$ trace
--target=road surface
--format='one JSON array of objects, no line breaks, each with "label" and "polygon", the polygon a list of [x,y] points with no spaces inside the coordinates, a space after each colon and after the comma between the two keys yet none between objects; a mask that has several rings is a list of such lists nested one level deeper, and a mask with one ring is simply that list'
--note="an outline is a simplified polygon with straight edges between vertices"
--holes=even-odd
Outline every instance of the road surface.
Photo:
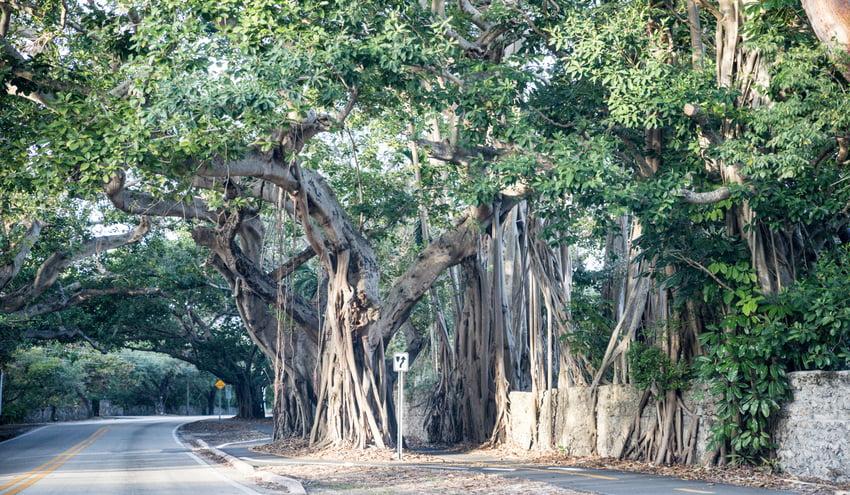
[{"label": "road surface", "polygon": [[113,419],[55,424],[34,430],[16,438],[0,443],[0,495],[13,495],[21,493],[28,495],[62,494],[67,495],[154,494],[159,495],[254,495],[270,492],[254,487],[249,487],[234,480],[244,481],[228,470],[211,467],[177,441],[173,431],[181,424],[203,418],[183,417],[145,417]]}]

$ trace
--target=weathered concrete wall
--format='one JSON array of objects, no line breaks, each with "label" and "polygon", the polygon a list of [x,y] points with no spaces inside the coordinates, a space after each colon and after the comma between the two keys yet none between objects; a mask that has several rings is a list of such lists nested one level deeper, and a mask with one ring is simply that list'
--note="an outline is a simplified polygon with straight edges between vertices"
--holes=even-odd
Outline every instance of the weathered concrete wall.
[{"label": "weathered concrete wall", "polygon": [[558,396],[555,423],[555,430],[556,448],[568,455],[579,456],[586,456],[593,455],[596,447],[596,421],[590,389],[585,387],[570,387],[558,389]]},{"label": "weathered concrete wall", "polygon": [[53,417],[58,421],[71,421],[85,419],[89,417],[87,408],[80,406],[73,407],[57,407],[54,412],[51,407],[46,407],[38,410],[34,410],[30,412],[25,416],[24,423],[40,423],[51,422]]},{"label": "weathered concrete wall", "polygon": [[[704,386],[697,386],[682,393],[682,399],[685,407],[697,417],[694,418],[686,414],[683,418],[685,433],[692,427],[697,429],[697,442],[695,454],[695,462],[699,464],[709,464],[711,455],[714,453],[710,448],[711,442],[711,430],[716,422],[715,413],[715,406],[713,402],[709,390]],[[691,424],[696,420],[696,424]]]},{"label": "weathered concrete wall", "polygon": [[[110,400],[100,400],[100,417],[123,416],[147,416],[156,414],[155,407],[140,405],[127,408],[113,404]],[[92,417],[86,407],[79,405],[78,406],[62,407],[56,408],[55,415],[56,421],[72,421],[88,419]],[[22,422],[29,423],[43,423],[52,421],[52,410],[49,406],[36,410],[30,411]],[[166,414],[182,415],[186,412],[184,407],[179,407],[175,410],[167,409]],[[189,415],[203,415],[203,409],[193,406],[189,410]],[[236,408],[224,408],[222,415],[234,415],[238,412]]]},{"label": "weathered concrete wall", "polygon": [[581,456],[593,455],[596,444],[596,424],[589,389],[576,387],[552,390],[539,394],[539,399],[536,405],[532,392],[510,392],[510,419],[508,435],[512,443],[524,449],[529,449],[533,446],[540,450],[558,449],[570,455]]},{"label": "weathered concrete wall", "polygon": [[511,416],[508,428],[508,435],[514,445],[526,450],[531,449],[534,439],[534,429],[537,423],[533,394],[529,392],[510,392],[509,397]]},{"label": "weathered concrete wall", "polygon": [[[537,405],[529,392],[514,392],[510,394],[511,407],[509,441],[522,449],[559,450],[569,455],[579,456],[596,455],[609,458],[619,452],[635,416],[642,392],[629,385],[606,385],[598,388],[595,406],[588,388],[571,387],[558,389],[541,395]],[[783,406],[774,439],[778,446],[777,453],[781,467],[790,474],[824,479],[844,483],[850,482],[850,371],[836,372],[798,372],[788,374],[794,398]],[[705,464],[711,456],[710,440],[715,408],[711,396],[704,387],[696,387],[683,393],[683,403],[690,413],[683,416],[685,433],[694,428],[698,431],[694,462]],[[649,427],[654,415],[654,406],[650,401],[641,419],[641,429]],[[535,426],[538,438],[534,442]]]},{"label": "weathered concrete wall", "polygon": [[850,371],[836,372],[797,372],[789,374],[793,397],[784,407],[776,430],[775,439],[778,444],[777,454],[782,467],[791,474],[826,479],[843,483],[850,482]]},{"label": "weathered concrete wall", "polygon": [[557,415],[560,391],[556,389],[543,392],[539,403],[534,405],[537,409],[538,418],[537,441],[536,446],[538,450],[550,450],[555,447],[556,437],[556,426],[558,419]]},{"label": "weathered concrete wall", "polygon": [[596,412],[597,427],[596,454],[602,457],[612,457],[617,455],[621,450],[630,427],[634,422],[642,392],[633,387],[625,385],[608,385],[599,387],[598,392]]}]

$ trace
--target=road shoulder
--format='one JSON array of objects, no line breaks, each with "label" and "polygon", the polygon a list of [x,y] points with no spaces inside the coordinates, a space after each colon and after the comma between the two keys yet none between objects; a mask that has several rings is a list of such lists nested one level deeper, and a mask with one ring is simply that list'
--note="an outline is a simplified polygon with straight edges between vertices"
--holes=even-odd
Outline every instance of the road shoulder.
[{"label": "road shoulder", "polygon": [[14,439],[28,435],[47,426],[43,424],[13,424],[9,425],[0,425],[0,444],[6,443]]},{"label": "road shoulder", "polygon": [[[254,431],[245,431],[240,434],[234,431],[239,423],[213,420],[199,424],[187,425],[189,430],[201,433],[208,444],[216,443],[224,454],[251,465],[257,472],[284,476],[298,479],[310,494],[366,495],[376,493],[388,493],[403,495],[429,493],[475,495],[498,493],[549,495],[576,495],[584,492],[555,486],[545,482],[499,476],[496,472],[437,464],[399,463],[392,461],[393,452],[388,450],[366,449],[379,462],[370,463],[348,462],[342,458],[325,462],[312,459],[284,459],[248,449],[267,442],[269,432],[261,425],[241,424]],[[214,434],[217,429],[221,435]]]},{"label": "road shoulder", "polygon": [[[274,473],[257,469],[251,464],[218,449],[197,436],[191,431],[197,431],[196,425],[207,421],[199,421],[182,424],[175,428],[174,433],[175,440],[189,450],[191,455],[199,462],[207,464],[213,469],[223,466],[233,470],[243,477],[247,478],[266,489],[272,488],[276,493],[285,493],[293,495],[306,495],[306,491],[300,482],[293,478],[278,475]],[[235,441],[232,436],[222,435],[217,440]],[[240,438],[245,436],[240,434]]]}]

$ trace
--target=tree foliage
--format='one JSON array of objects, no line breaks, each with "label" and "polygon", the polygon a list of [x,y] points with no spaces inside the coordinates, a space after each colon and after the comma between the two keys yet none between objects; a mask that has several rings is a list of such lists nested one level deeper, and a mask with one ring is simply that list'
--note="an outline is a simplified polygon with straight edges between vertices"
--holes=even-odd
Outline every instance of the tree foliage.
[{"label": "tree foliage", "polygon": [[[90,233],[84,223],[62,223],[69,213],[104,199],[128,216],[150,216],[177,232],[187,227],[195,246],[152,239],[110,259],[108,287],[158,287],[164,297],[100,298],[28,323],[56,328],[58,318],[73,318],[105,339],[118,328],[123,338],[204,362],[234,362],[210,341],[248,354],[256,343],[275,369],[280,423],[318,442],[384,445],[392,440],[392,379],[386,378],[384,352],[393,345],[422,350],[426,326],[439,383],[433,402],[479,439],[486,428],[495,442],[503,438],[507,389],[551,387],[556,365],[570,384],[635,383],[653,390],[665,413],[643,455],[659,462],[693,460],[671,425],[692,366],[710,386],[720,405],[717,445],[724,458],[757,459],[770,449],[769,425],[788,394],[787,371],[847,367],[847,320],[839,282],[846,274],[850,189],[846,183],[850,121],[846,108],[847,69],[814,1],[648,1],[338,2],[124,0],[115,2],[0,3],[4,17],[0,107],[4,156],[0,169],[3,267],[11,266],[35,220],[49,225],[60,246],[40,245],[10,288],[26,284],[39,259]],[[470,377],[482,377],[483,418],[461,417],[478,412],[464,387]],[[473,371],[460,360],[461,351],[483,356]],[[41,301],[24,298],[16,310],[33,311]],[[206,317],[214,321],[209,342],[200,337]],[[574,270],[573,256],[602,266]],[[64,276],[86,278],[83,263]],[[196,269],[203,256],[217,276]],[[543,344],[544,328],[560,342]]]}]

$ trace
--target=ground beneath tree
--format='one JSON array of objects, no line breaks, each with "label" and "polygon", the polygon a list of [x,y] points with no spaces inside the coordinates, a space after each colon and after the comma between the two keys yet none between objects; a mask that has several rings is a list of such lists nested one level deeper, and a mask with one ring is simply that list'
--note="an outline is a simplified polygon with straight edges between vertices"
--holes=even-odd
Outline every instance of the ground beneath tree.
[{"label": "ground beneath tree", "polygon": [[460,456],[473,459],[491,459],[507,462],[528,463],[555,466],[614,470],[641,473],[714,483],[793,491],[799,493],[809,495],[821,495],[850,492],[850,484],[835,484],[812,478],[802,478],[775,471],[771,466],[736,466],[658,465],[640,461],[593,457],[578,457],[557,453],[544,453],[522,450],[506,446],[491,448],[484,448],[477,446],[454,446],[432,450],[440,453],[439,457],[444,459],[446,454]]},{"label": "ground beneath tree", "polygon": [[581,493],[560,488],[544,483],[504,478],[497,475],[439,470],[415,467],[385,467],[324,465],[306,464],[262,468],[279,474],[299,479],[309,494],[342,494],[349,495],[394,494],[408,495],[419,494],[503,494],[530,495],[534,494],[547,495],[576,494]]},{"label": "ground beneath tree", "polygon": [[[579,493],[543,483],[520,480],[497,475],[471,472],[451,471],[441,465],[460,463],[468,466],[521,465],[556,466],[636,472],[713,483],[786,490],[808,495],[831,494],[850,489],[850,485],[830,484],[818,480],[797,478],[762,467],[655,466],[649,463],[590,457],[572,457],[557,453],[528,452],[507,447],[485,448],[473,445],[451,446],[436,446],[415,445],[404,453],[405,464],[397,464],[394,450],[371,448],[364,449],[320,448],[311,447],[303,439],[288,439],[283,441],[252,447],[253,451],[280,456],[296,463],[262,468],[301,480],[310,493],[370,494],[375,493],[447,493],[470,494],[489,493],[512,494],[562,494]],[[263,424],[236,420],[222,421],[206,421],[186,425],[184,430],[201,432],[211,444],[252,440],[269,436]],[[320,461],[341,461],[347,464],[325,465]],[[422,464],[430,464],[433,468],[423,468]],[[302,459],[306,464],[296,464]],[[418,466],[406,466],[411,462]]]},{"label": "ground beneath tree", "polygon": [[272,427],[272,422],[271,418],[248,420],[236,418],[227,418],[220,420],[212,419],[188,423],[181,426],[181,432],[204,440],[212,446],[228,443],[248,441],[269,438]]},{"label": "ground beneath tree", "polygon": [[[397,494],[405,495],[422,494],[442,494],[569,495],[581,493],[538,482],[506,478],[488,474],[450,471],[410,466],[350,466],[305,464],[304,465],[268,466],[261,469],[300,480],[309,494],[342,494],[346,495]],[[249,441],[267,437],[270,426],[270,420],[252,420],[225,419],[221,420],[207,420],[186,424],[181,427],[181,432],[204,440],[211,445]],[[284,449],[288,454],[299,453],[293,457],[312,460],[331,459],[343,459],[353,461],[388,462],[394,459],[394,452],[388,449],[347,450],[343,449],[313,449],[300,439],[286,442],[266,445],[257,448],[270,451]],[[437,463],[441,461],[436,456],[405,453],[405,461]]]},{"label": "ground beneath tree", "polygon": [[[292,459],[327,460],[338,460],[342,459],[352,462],[388,462],[396,460],[396,451],[389,449],[382,449],[371,447],[364,449],[354,449],[327,447],[322,449],[310,446],[306,440],[298,438],[292,438],[251,448],[255,451],[277,455]],[[440,457],[424,452],[413,452],[404,450],[404,460],[408,462],[435,463],[448,462]]]}]

